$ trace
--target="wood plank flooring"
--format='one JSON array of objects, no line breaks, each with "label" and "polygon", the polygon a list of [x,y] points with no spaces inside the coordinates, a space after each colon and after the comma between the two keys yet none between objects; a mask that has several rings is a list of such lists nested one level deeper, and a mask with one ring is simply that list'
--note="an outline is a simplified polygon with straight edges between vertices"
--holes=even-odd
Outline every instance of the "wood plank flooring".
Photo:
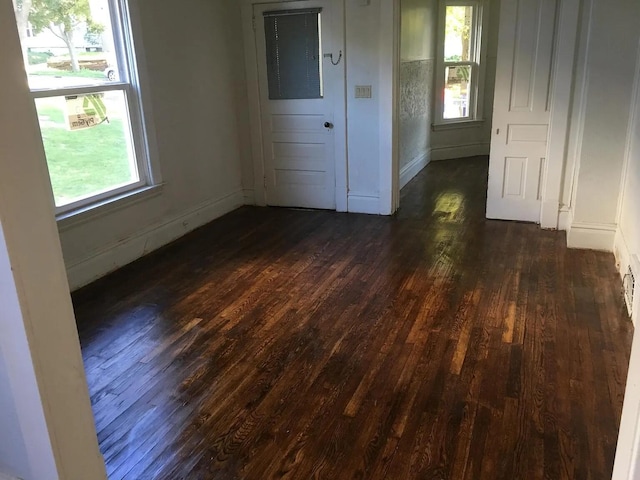
[{"label": "wood plank flooring", "polygon": [[611,476],[633,330],[622,305],[620,281],[611,254],[566,250],[564,232],[541,231],[536,225],[484,220],[487,159],[473,159],[432,163],[402,191],[401,211],[393,218],[325,212],[244,207],[73,295],[99,439],[111,479],[510,479],[605,479]]}]

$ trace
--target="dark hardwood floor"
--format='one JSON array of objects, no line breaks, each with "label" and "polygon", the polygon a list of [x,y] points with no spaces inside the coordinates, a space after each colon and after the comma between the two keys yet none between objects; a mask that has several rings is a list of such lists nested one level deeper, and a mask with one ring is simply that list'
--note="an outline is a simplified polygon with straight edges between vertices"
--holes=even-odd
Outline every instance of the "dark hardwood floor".
[{"label": "dark hardwood floor", "polygon": [[607,479],[611,474],[633,330],[623,306],[612,254],[566,250],[564,232],[542,231],[535,225],[484,220],[487,159],[475,159],[432,163],[402,191],[402,210],[393,218],[325,212],[244,207],[73,295],[100,443],[111,479],[471,479]]}]

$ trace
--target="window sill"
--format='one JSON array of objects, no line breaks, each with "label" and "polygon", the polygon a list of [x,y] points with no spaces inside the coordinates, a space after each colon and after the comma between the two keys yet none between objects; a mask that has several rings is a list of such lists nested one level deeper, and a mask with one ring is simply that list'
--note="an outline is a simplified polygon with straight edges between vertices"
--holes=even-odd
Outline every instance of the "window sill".
[{"label": "window sill", "polygon": [[458,129],[471,128],[476,128],[480,127],[484,125],[485,121],[483,118],[479,120],[472,120],[456,121],[444,123],[436,124],[432,124],[432,131],[441,131]]},{"label": "window sill", "polygon": [[163,184],[157,184],[159,185],[147,186],[130,191],[74,210],[56,215],[59,230],[63,231],[92,220],[136,204],[143,201],[161,195],[163,188]]}]

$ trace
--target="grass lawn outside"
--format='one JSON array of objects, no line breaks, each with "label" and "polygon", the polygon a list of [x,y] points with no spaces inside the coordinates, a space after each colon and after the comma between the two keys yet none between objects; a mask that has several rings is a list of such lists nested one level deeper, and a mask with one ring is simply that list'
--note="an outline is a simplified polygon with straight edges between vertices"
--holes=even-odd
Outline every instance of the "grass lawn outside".
[{"label": "grass lawn outside", "polygon": [[29,75],[40,76],[67,77],[93,78],[102,79],[106,78],[103,72],[85,69],[81,69],[79,72],[75,72],[55,69],[45,68],[45,69],[34,71],[29,72]]},{"label": "grass lawn outside", "polygon": [[36,103],[56,206],[62,206],[93,195],[137,181],[138,177],[131,154],[129,128],[123,120],[127,116],[121,114],[121,109],[125,109],[122,94],[114,92],[116,96],[104,96],[109,121],[87,129],[72,131],[68,130],[65,118],[65,97],[57,97],[37,99]]}]

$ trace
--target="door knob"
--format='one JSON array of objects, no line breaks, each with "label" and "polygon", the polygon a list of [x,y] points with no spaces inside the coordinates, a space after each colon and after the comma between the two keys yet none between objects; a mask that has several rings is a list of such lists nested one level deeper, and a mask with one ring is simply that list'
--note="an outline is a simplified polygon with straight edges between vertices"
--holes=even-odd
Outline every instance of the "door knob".
[{"label": "door knob", "polygon": [[325,122],[324,125],[325,128],[332,129],[334,127],[333,123],[329,122]]}]

